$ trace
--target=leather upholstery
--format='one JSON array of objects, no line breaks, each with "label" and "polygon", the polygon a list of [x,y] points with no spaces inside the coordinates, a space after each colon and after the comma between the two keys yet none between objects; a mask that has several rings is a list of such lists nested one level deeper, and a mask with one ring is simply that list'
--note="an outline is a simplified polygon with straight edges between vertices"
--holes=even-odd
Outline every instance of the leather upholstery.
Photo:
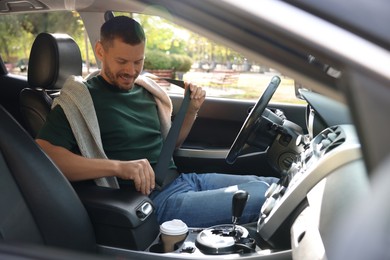
[{"label": "leather upholstery", "polygon": [[42,88],[47,90],[54,89],[61,89],[66,79],[70,75],[82,75],[82,63],[80,50],[74,40],[69,36],[65,34],[57,34],[41,33],[36,37],[31,50],[29,62],[28,77],[28,83],[33,88]]},{"label": "leather upholstery", "polygon": [[27,129],[31,136],[35,137],[45,121],[47,115],[51,108],[52,100],[58,93],[67,78],[71,75],[82,75],[82,62],[80,50],[74,40],[69,36],[65,34],[57,34],[41,33],[36,38],[33,44],[30,55],[28,73],[28,82],[31,87],[22,90],[20,94],[20,102],[22,118]]},{"label": "leather upholstery", "polygon": [[82,203],[68,181],[19,124],[0,105],[0,119],[1,123],[0,132],[0,189],[1,193],[0,200],[0,240],[46,245],[76,250],[92,252],[96,251],[96,243],[93,228],[87,213]]}]

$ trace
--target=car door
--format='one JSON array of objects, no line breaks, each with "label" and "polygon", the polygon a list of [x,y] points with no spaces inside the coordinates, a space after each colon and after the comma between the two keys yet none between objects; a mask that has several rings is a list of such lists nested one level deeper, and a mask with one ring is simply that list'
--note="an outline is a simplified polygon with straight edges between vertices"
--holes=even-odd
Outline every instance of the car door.
[{"label": "car door", "polygon": [[[267,162],[266,151],[254,150],[252,153],[241,156],[231,165],[226,162],[225,158],[231,146],[249,113],[255,104],[257,100],[241,100],[207,97],[198,114],[197,118],[189,135],[186,140],[180,148],[175,151],[174,158],[176,163],[181,172],[222,172],[226,173],[268,175],[277,176],[277,174]],[[270,103],[268,108],[282,110],[287,119],[305,128],[305,116],[306,104],[277,103]],[[171,97],[174,107],[174,114],[178,110],[182,100],[182,96],[176,95]]]}]

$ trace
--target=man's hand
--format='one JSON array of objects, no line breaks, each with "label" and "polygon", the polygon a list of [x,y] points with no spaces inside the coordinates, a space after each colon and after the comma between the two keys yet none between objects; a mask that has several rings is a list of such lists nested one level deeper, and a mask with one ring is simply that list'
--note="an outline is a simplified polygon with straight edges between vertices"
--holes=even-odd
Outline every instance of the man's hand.
[{"label": "man's hand", "polygon": [[197,85],[187,82],[185,82],[186,86],[186,90],[189,87],[191,91],[190,99],[191,99],[189,106],[189,112],[195,112],[195,113],[199,110],[202,105],[204,101],[206,96],[206,92],[202,88],[197,86]]},{"label": "man's hand", "polygon": [[136,190],[140,192],[145,195],[149,195],[155,187],[155,175],[153,170],[148,160],[146,159],[139,159],[141,160],[125,161],[120,161],[120,168],[117,177],[124,179],[131,180],[134,182]]},{"label": "man's hand", "polygon": [[177,140],[176,145],[177,148],[181,146],[185,139],[188,135],[197,116],[197,113],[201,107],[204,101],[206,96],[206,92],[200,87],[194,84],[187,82],[185,82],[185,87],[186,89],[190,88],[191,91],[190,100],[189,106],[182,126]]},{"label": "man's hand", "polygon": [[148,160],[147,159],[143,159],[131,161],[124,161],[104,159],[94,159],[88,158],[75,154],[60,146],[53,145],[46,140],[36,139],[37,142],[56,164],[70,181],[77,181],[94,179],[103,177],[114,176],[128,180],[133,180],[135,185],[136,190],[145,195],[149,195],[155,187],[155,174]]}]

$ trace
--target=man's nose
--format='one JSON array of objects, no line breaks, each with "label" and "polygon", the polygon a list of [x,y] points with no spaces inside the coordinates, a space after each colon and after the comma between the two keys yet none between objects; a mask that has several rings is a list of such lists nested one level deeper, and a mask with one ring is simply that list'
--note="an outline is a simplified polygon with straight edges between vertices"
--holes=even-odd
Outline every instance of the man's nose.
[{"label": "man's nose", "polygon": [[127,64],[126,65],[125,71],[129,74],[132,75],[134,75],[136,71],[136,66],[132,63],[129,63]]}]

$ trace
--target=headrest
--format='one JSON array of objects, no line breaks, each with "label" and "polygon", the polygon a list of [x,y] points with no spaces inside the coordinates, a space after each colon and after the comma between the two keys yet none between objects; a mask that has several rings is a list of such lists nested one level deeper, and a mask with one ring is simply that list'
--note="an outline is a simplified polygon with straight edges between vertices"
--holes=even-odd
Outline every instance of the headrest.
[{"label": "headrest", "polygon": [[40,33],[35,40],[32,47],[29,60],[28,73],[28,82],[30,86],[34,88],[51,89],[60,89],[68,76],[72,75],[82,75],[82,62],[80,50],[75,41],[68,34],[58,34]]}]

